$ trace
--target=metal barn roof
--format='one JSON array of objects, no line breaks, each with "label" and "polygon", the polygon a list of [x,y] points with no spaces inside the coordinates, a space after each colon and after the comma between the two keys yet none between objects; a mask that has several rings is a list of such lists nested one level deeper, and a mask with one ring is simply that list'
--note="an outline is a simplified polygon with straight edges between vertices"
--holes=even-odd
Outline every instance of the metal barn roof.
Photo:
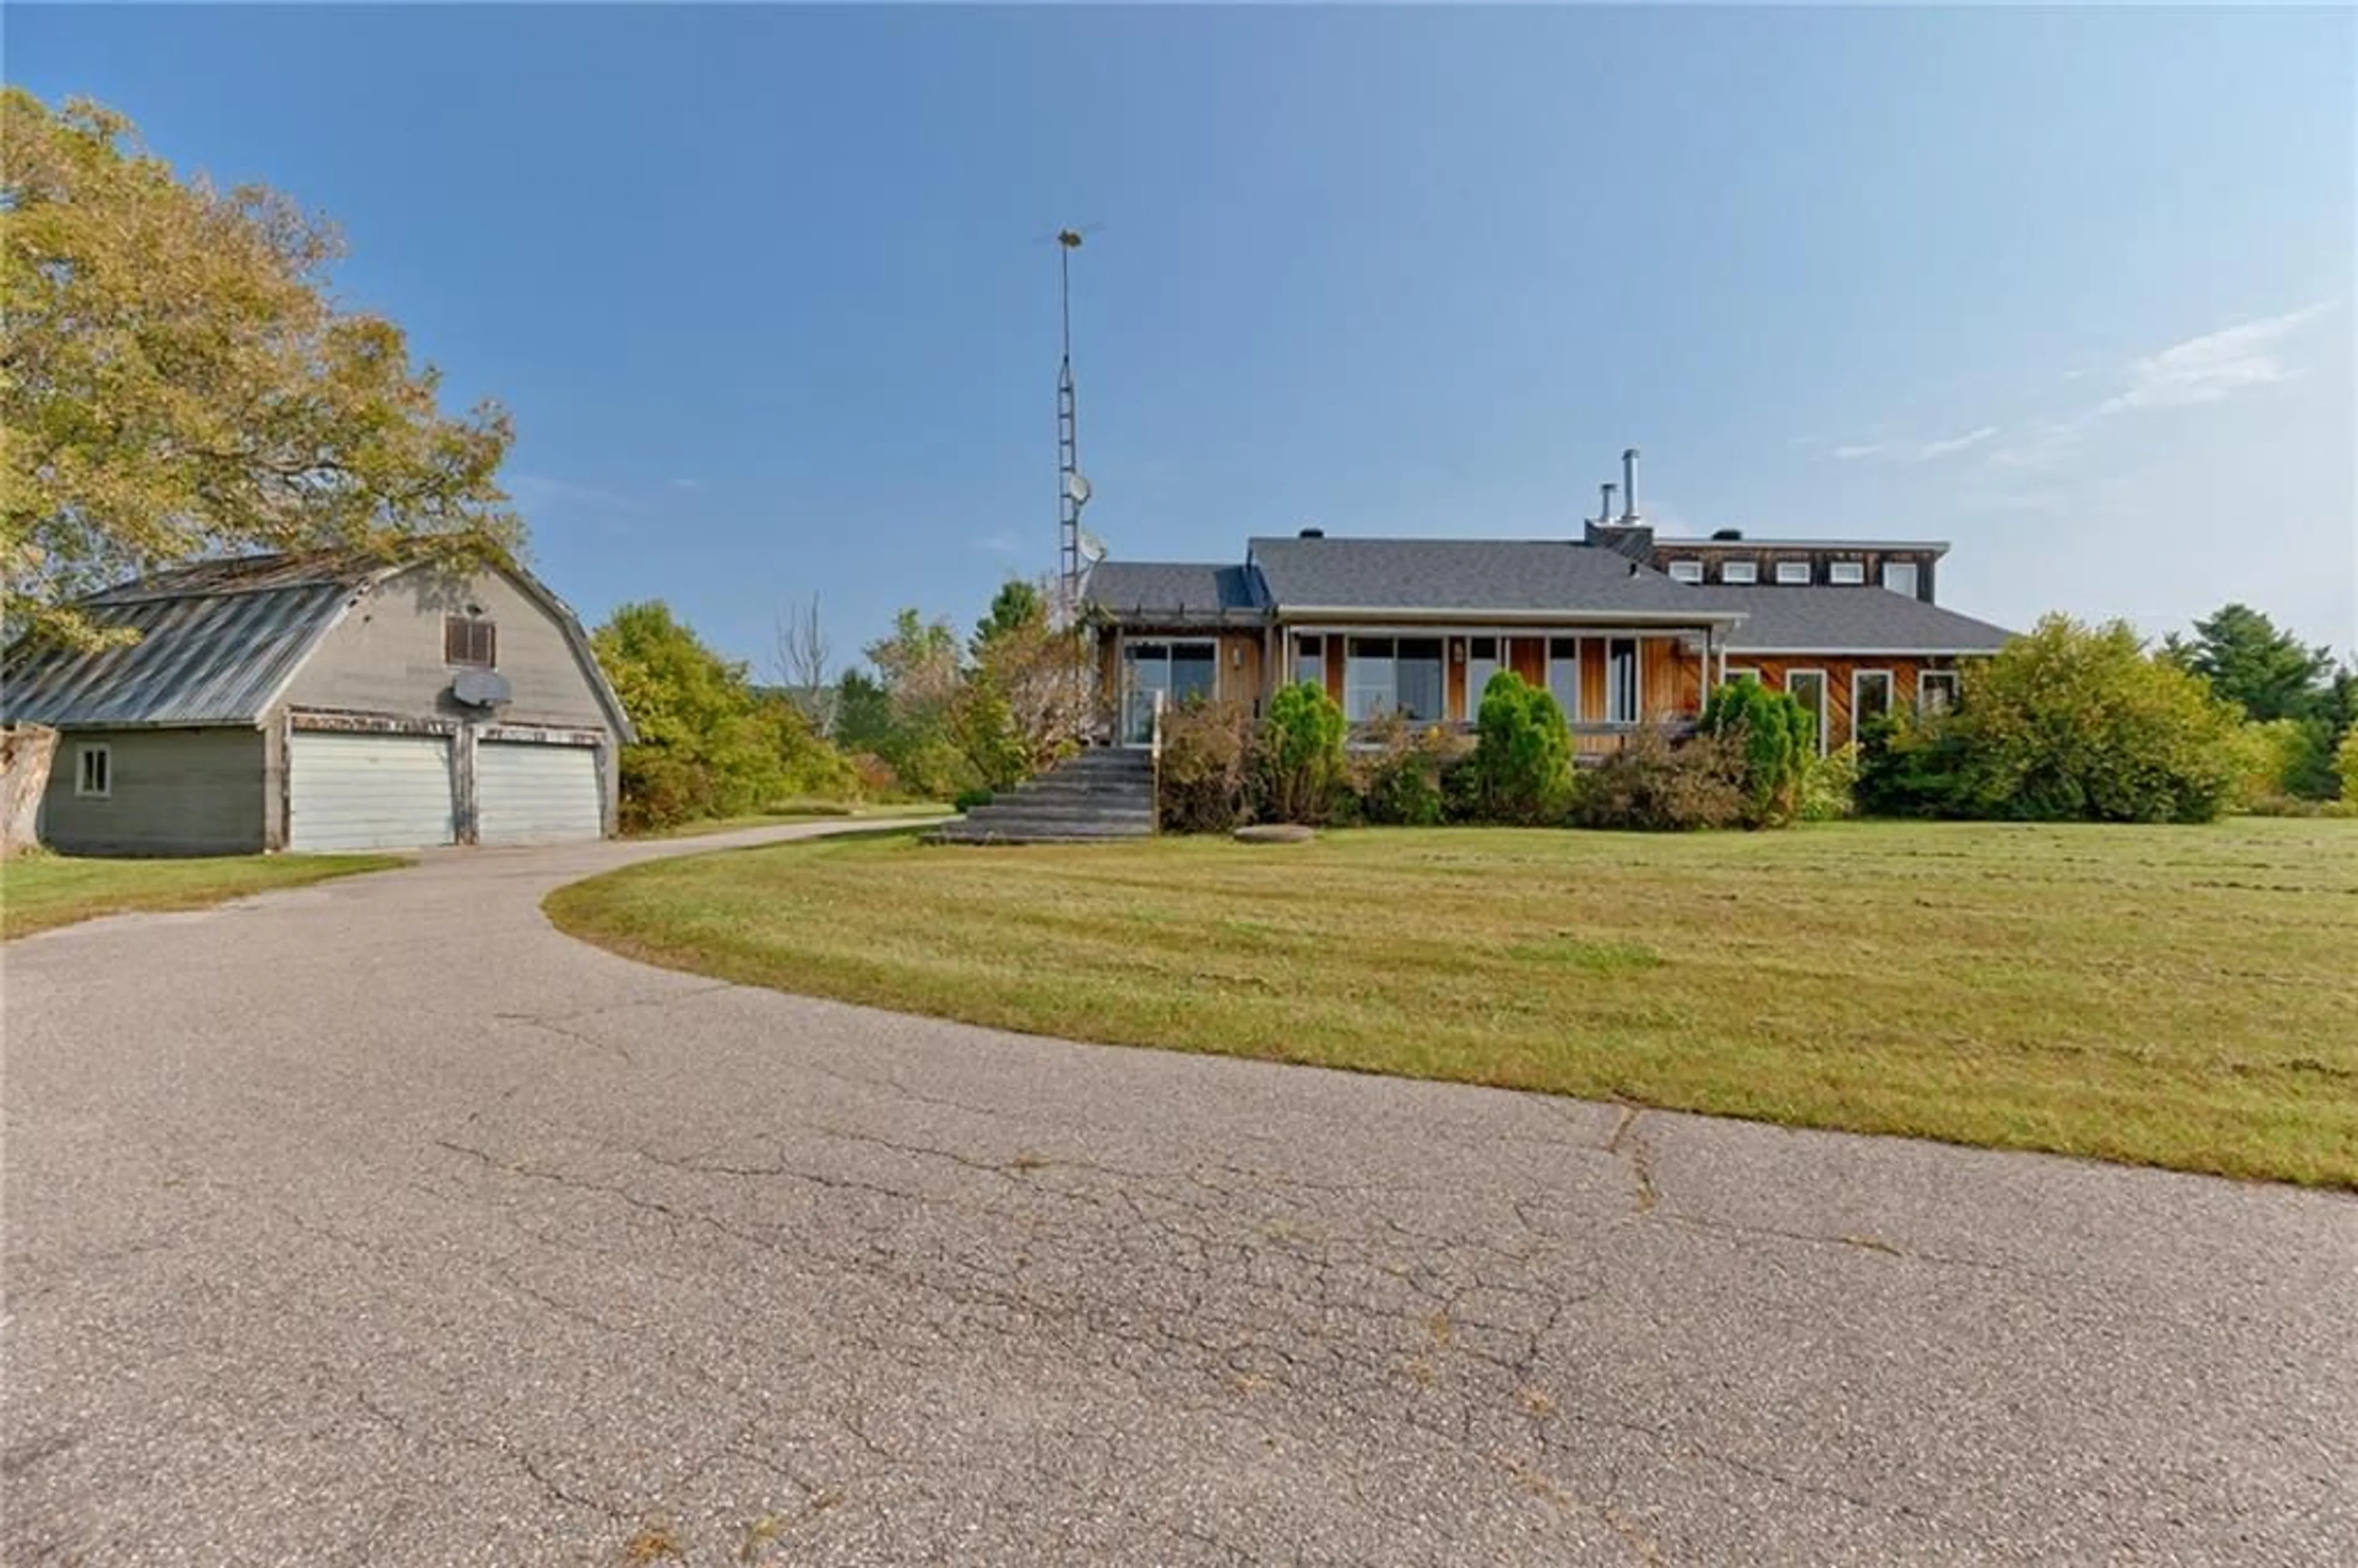
[{"label": "metal barn roof", "polygon": [[7,721],[88,727],[253,723],[352,596],[392,569],[380,561],[267,556],[203,563],[126,583],[95,595],[81,607],[94,623],[138,633],[137,641],[92,652],[20,645],[10,651],[0,681],[0,712]]}]

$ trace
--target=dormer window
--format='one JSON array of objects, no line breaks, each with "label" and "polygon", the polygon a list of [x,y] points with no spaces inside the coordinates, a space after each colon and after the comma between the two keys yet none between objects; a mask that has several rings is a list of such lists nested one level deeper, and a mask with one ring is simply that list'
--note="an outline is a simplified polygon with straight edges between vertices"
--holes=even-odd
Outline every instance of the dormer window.
[{"label": "dormer window", "polygon": [[1884,589],[1913,598],[1919,595],[1919,568],[1913,561],[1887,561],[1882,566],[1881,581]]},{"label": "dormer window", "polygon": [[1776,582],[1780,585],[1806,585],[1812,581],[1811,563],[1805,560],[1787,560],[1778,562],[1776,566]]},{"label": "dormer window", "polygon": [[1721,582],[1731,585],[1748,585],[1758,583],[1758,563],[1750,560],[1727,560],[1721,564]]},{"label": "dormer window", "polygon": [[1668,568],[1669,574],[1673,579],[1683,583],[1699,584],[1704,581],[1704,563],[1699,559],[1677,559],[1670,562]]},{"label": "dormer window", "polygon": [[1864,563],[1856,561],[1833,561],[1828,564],[1828,582],[1836,585],[1863,585],[1865,581],[1865,571]]},{"label": "dormer window", "polygon": [[491,669],[496,666],[496,627],[492,619],[477,616],[450,615],[445,618],[445,658],[447,665]]}]

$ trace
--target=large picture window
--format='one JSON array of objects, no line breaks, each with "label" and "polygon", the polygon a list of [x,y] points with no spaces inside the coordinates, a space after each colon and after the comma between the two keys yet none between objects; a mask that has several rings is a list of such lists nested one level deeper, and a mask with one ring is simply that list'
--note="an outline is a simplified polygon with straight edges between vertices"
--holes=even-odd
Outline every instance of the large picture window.
[{"label": "large picture window", "polygon": [[1554,638],[1550,640],[1547,676],[1548,687],[1569,724],[1579,722],[1582,718],[1579,691],[1579,640],[1573,638]]},{"label": "large picture window", "polygon": [[1827,730],[1826,676],[1821,669],[1793,669],[1787,671],[1785,678],[1786,690],[1813,719],[1815,729],[1815,751],[1820,756],[1826,752]]},{"label": "large picture window", "polygon": [[1620,724],[1638,723],[1642,713],[1639,641],[1633,638],[1612,638],[1607,644],[1606,722]]},{"label": "large picture window", "polygon": [[1297,684],[1306,682],[1324,687],[1325,681],[1325,638],[1318,635],[1299,635],[1294,640],[1294,653],[1292,678]]},{"label": "large picture window", "polygon": [[1433,721],[1444,718],[1444,643],[1438,638],[1349,638],[1347,643],[1345,716],[1352,722],[1366,722],[1393,712],[1413,720]]},{"label": "large picture window", "polygon": [[1210,642],[1156,642],[1125,643],[1122,653],[1126,667],[1124,741],[1131,744],[1144,744],[1152,735],[1154,701],[1159,692],[1167,708],[1195,699],[1210,700],[1216,697],[1217,667],[1215,644]]},{"label": "large picture window", "polygon": [[1481,703],[1490,679],[1502,668],[1502,639],[1496,637],[1473,637],[1468,639],[1466,669],[1465,717],[1470,721],[1477,719]]},{"label": "large picture window", "polygon": [[1893,676],[1889,670],[1858,670],[1853,676],[1853,741],[1861,739],[1868,726],[1889,716],[1893,706]]}]

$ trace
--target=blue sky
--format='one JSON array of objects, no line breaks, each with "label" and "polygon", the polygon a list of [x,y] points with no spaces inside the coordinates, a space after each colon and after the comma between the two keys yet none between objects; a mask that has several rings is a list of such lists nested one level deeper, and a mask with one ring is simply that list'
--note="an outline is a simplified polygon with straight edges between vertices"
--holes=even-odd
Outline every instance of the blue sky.
[{"label": "blue sky", "polygon": [[402,321],[458,402],[499,397],[521,432],[508,470],[545,577],[593,620],[625,599],[664,597],[728,652],[764,663],[780,610],[817,591],[840,654],[876,634],[903,602],[970,622],[1003,575],[1054,566],[1055,227],[1101,223],[1078,258],[1075,318],[1090,525],[1123,558],[1235,558],[1257,531],[1550,536],[1574,533],[1625,444],[1644,448],[1640,504],[1676,530],[1950,539],[1943,602],[2017,626],[2050,606],[2163,630],[2238,597],[2321,641],[2358,645],[2358,476],[2353,476],[2353,135],[2358,28],[2347,12],[1760,10],[11,7],[6,21],[6,77],[49,98],[88,93],[128,113],[177,166],[276,186],[342,223],[352,246],[339,292]]}]

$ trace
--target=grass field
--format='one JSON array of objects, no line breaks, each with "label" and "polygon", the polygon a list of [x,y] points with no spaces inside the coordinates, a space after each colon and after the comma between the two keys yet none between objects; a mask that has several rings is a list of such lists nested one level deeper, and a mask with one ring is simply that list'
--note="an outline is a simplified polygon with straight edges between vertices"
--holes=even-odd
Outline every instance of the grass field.
[{"label": "grass field", "polygon": [[80,859],[44,855],[0,862],[0,938],[13,937],[105,914],[200,907],[246,895],[406,864],[402,858],[384,855],[293,855],[156,860]]},{"label": "grass field", "polygon": [[562,928],[650,961],[755,984],[1035,1033],[1498,1085],[1816,1126],[1913,1135],[2325,1185],[2358,1186],[2358,822],[2244,819],[2200,828],[1854,823],[1775,833],[1669,837],[1476,829],[1338,833],[1293,848],[1170,838],[1130,846],[983,850],[923,847],[907,837],[799,844],[645,864],[559,890],[546,906]]}]

